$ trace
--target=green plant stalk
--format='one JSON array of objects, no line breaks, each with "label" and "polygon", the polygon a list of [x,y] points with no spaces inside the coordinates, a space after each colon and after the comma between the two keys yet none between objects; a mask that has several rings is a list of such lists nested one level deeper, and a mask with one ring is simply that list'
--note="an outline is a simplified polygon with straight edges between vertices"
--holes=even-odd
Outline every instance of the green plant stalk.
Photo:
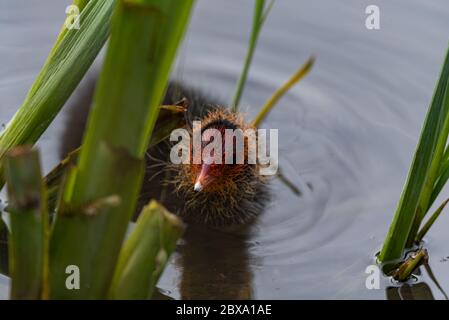
[{"label": "green plant stalk", "polygon": [[[444,163],[445,149],[449,132],[449,80],[446,78],[446,86],[444,87],[444,91],[441,102],[443,104],[444,112],[443,125],[441,130],[439,133],[437,143],[432,160],[426,181],[425,182],[423,190],[421,194],[416,214],[406,245],[406,247],[410,247],[414,244],[420,226],[424,218],[434,201],[435,191],[441,192],[435,189],[440,179],[445,177],[439,175],[441,172],[442,166]],[[442,183],[445,180],[441,180]]]},{"label": "green plant stalk", "polygon": [[238,81],[236,91],[233,100],[231,104],[231,109],[234,113],[237,111],[247,78],[249,70],[257,43],[259,36],[260,31],[271,8],[274,2],[275,1],[271,1],[271,2],[266,10],[264,10],[265,6],[265,0],[256,0],[254,9],[252,29],[248,47],[244,63],[243,69],[240,76]]},{"label": "green plant stalk", "polygon": [[446,93],[449,85],[449,56],[446,52],[446,57],[441,71],[439,80],[435,89],[432,101],[428,111],[410,170],[395,214],[384,242],[382,249],[378,258],[382,262],[392,261],[400,259],[407,244],[409,238],[415,238],[416,234],[413,234],[412,229],[417,230],[413,225],[422,219],[427,210],[428,203],[434,184],[436,178],[436,174],[440,169],[440,164],[447,136],[448,124],[448,109],[449,105],[448,97]]},{"label": "green plant stalk", "polygon": [[[193,1],[157,0],[133,1],[118,1],[113,18],[110,41],[94,99],[94,106],[89,116],[87,129],[77,168],[70,175],[64,192],[63,201],[68,209],[63,215],[58,213],[51,241],[51,271],[53,275],[51,290],[52,298],[105,298],[112,278],[120,247],[124,237],[128,223],[134,210],[143,175],[143,159],[159,109],[159,105],[167,84],[169,72],[182,36],[186,27]],[[66,291],[64,284],[65,279],[64,268],[70,264],[76,264],[84,275],[80,290]],[[90,203],[112,195],[117,195],[120,199],[119,205],[103,207],[94,215],[86,215],[83,209]]]},{"label": "green plant stalk", "polygon": [[441,213],[449,201],[449,199],[448,199],[444,201],[432,215],[420,230],[417,235],[416,238],[416,242],[418,242],[422,241],[422,240]]},{"label": "green plant stalk", "polygon": [[151,298],[156,284],[167,262],[170,255],[175,248],[177,241],[183,233],[184,227],[181,221],[177,217],[170,213],[161,205],[153,200],[150,204],[144,207],[131,234],[124,244],[119,257],[115,273],[109,294],[109,298],[114,299],[147,299]]},{"label": "green plant stalk", "polygon": [[8,208],[10,215],[10,224],[11,232],[9,236],[9,266],[11,281],[10,295],[11,299],[38,299],[48,297],[48,225],[45,198],[45,192],[42,180],[38,152],[21,146],[10,151],[7,155],[5,163],[5,175],[7,182],[8,197],[9,201]]},{"label": "green plant stalk", "polygon": [[9,270],[8,263],[9,265],[8,252],[9,254],[8,246],[9,230],[0,214],[0,274],[9,275]]},{"label": "green plant stalk", "polygon": [[441,162],[438,178],[433,189],[431,197],[429,203],[428,207],[430,208],[431,207],[445,185],[449,178],[449,148],[446,146]]},{"label": "green plant stalk", "polygon": [[[290,79],[274,92],[272,96],[266,101],[259,112],[256,116],[252,123],[254,127],[259,127],[261,123],[265,120],[269,113],[277,103],[286,93],[290,89],[305,76],[309,73],[314,64],[315,58],[311,57],[302,67],[295,72],[295,73]],[[300,189],[284,175],[282,173],[281,169],[279,168],[277,176],[280,180],[285,185],[297,196],[301,195]]]},{"label": "green plant stalk", "polygon": [[[103,161],[103,168],[97,167],[97,177],[109,175],[109,186],[98,191],[104,191],[104,195],[80,204],[74,204],[65,196],[74,190],[74,182],[78,173],[78,167],[72,167],[64,182],[64,193],[58,205],[57,214],[50,242],[50,272],[52,276],[50,284],[52,299],[104,299],[110,283],[124,232],[128,224],[130,215],[129,211],[134,211],[134,203],[139,191],[139,185],[142,179],[143,162],[129,156],[121,149],[115,149],[104,143],[99,143],[97,154]],[[81,273],[80,288],[76,290],[67,290],[65,284],[67,278],[66,269],[70,264],[78,267]],[[111,204],[108,200],[113,196],[119,200]],[[111,169],[116,171],[111,173]]]},{"label": "green plant stalk", "polygon": [[[445,120],[442,128],[440,132],[428,175],[423,188],[413,224],[412,225],[406,245],[406,247],[411,247],[414,243],[420,226],[431,205],[434,200],[433,198],[436,184],[439,180],[438,175],[441,169],[443,154],[449,132],[449,102],[448,87],[444,94],[443,102],[442,102],[446,109],[445,112]],[[449,87],[449,80],[447,84]]]},{"label": "green plant stalk", "polygon": [[[447,167],[445,166],[449,165],[449,149],[446,145],[446,148],[444,152],[442,162],[442,166]],[[441,174],[441,171],[440,172]]]},{"label": "green plant stalk", "polygon": [[276,104],[285,94],[288,90],[301,80],[301,79],[307,75],[313,66],[315,59],[314,57],[310,57],[306,62],[300,69],[298,69],[292,77],[278,89],[273,94],[266,102],[259,112],[256,117],[253,121],[253,126],[258,127],[267,116],[271,110]]},{"label": "green plant stalk", "polygon": [[449,162],[445,162],[441,164],[441,166],[440,173],[438,178],[433,189],[430,199],[428,207],[430,208],[431,207],[443,188],[447,182],[449,178]]},{"label": "green plant stalk", "polygon": [[75,5],[79,8],[80,12],[82,11],[89,1],[92,1],[90,0],[74,0],[73,3]]},{"label": "green plant stalk", "polygon": [[[80,29],[67,30],[63,27],[54,47],[21,106],[0,136],[0,163],[7,151],[17,145],[34,144],[47,128],[78,84],[92,63],[108,37],[111,14],[114,0],[97,0],[88,2],[81,12],[80,18],[81,22]],[[4,183],[3,174],[0,167],[0,189]]]},{"label": "green plant stalk", "polygon": [[[55,53],[56,53],[60,43],[65,36],[65,35],[69,30],[66,26],[67,16],[66,20],[61,28],[61,29],[56,40],[50,53],[47,59],[48,62]],[[81,13],[83,9],[84,9],[90,0],[73,0],[73,5],[75,5],[78,9],[80,13]]]}]

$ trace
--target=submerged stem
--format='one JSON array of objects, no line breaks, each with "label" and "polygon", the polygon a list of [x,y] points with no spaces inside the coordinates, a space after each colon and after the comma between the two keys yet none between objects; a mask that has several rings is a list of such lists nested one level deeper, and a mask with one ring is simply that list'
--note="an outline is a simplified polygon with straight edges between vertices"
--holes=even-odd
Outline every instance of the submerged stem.
[{"label": "submerged stem", "polygon": [[400,281],[402,282],[407,280],[411,275],[414,270],[421,264],[426,262],[428,258],[428,254],[426,249],[419,249],[418,251],[414,253],[405,261],[401,264],[397,270],[393,272],[392,276],[395,280]]}]

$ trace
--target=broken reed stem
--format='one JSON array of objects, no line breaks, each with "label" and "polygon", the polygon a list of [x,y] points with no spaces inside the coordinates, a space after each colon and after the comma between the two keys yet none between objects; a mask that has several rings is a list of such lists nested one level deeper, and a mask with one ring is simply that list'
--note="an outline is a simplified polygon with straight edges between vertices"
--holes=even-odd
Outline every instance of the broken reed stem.
[{"label": "broken reed stem", "polygon": [[274,93],[266,102],[259,112],[255,119],[253,121],[252,126],[259,127],[268,114],[280,99],[284,96],[286,92],[304,77],[308,74],[314,64],[315,58],[311,56],[307,61],[291,78],[278,89]]}]

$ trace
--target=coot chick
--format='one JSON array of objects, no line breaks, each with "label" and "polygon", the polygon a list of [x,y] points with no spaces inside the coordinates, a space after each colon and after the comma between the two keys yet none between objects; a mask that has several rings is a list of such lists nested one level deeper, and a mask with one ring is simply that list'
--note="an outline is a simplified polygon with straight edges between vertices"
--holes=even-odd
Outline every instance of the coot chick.
[{"label": "coot chick", "polygon": [[[168,209],[182,217],[185,222],[218,227],[247,224],[255,219],[263,210],[269,200],[269,192],[267,178],[259,174],[259,164],[248,164],[246,155],[244,164],[229,164],[200,161],[200,163],[174,164],[170,162],[169,155],[173,143],[167,139],[154,147],[148,149],[146,160],[147,166],[138,205],[137,211],[152,198],[159,199]],[[247,129],[252,127],[244,119],[242,114],[232,112],[219,101],[179,82],[171,82],[168,87],[163,101],[163,105],[173,105],[182,100],[186,101],[187,106],[186,119],[186,126],[190,135],[194,134],[193,121],[201,121],[201,135],[208,129],[216,129],[224,135],[226,129]],[[63,134],[60,152],[62,158],[81,144],[93,95],[95,82],[90,79],[82,88],[70,106]],[[244,155],[248,153],[248,144],[244,143]],[[166,188],[166,195],[161,200],[161,191]],[[209,143],[203,137],[202,149]]]}]

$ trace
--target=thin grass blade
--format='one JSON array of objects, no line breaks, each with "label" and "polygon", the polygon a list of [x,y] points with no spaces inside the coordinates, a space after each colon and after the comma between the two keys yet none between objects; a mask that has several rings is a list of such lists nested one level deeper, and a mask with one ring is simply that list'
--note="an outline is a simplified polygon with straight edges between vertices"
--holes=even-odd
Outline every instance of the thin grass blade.
[{"label": "thin grass blade", "polygon": [[420,230],[417,235],[416,238],[416,242],[418,242],[422,241],[422,240],[441,213],[449,201],[449,199],[448,199],[443,202],[431,216],[429,219]]},{"label": "thin grass blade", "polygon": [[231,110],[234,112],[238,111],[240,101],[246,82],[250,66],[253,58],[254,52],[258,42],[259,34],[269,12],[270,12],[273,2],[270,3],[267,9],[265,9],[265,0],[255,0],[252,29],[248,47],[246,55],[242,72],[237,83],[236,91],[233,99],[231,105]]}]

